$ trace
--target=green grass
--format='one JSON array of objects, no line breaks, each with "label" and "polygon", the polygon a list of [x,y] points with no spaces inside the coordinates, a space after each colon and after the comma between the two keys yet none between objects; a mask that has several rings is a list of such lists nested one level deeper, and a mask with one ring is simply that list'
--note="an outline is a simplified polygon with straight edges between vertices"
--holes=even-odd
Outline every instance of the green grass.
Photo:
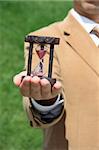
[{"label": "green grass", "polygon": [[38,0],[40,1],[20,1],[22,2],[16,1],[0,1],[0,150],[41,150],[42,148],[43,139],[42,130],[40,129],[34,129],[30,128],[29,124],[28,124],[26,116],[23,110],[22,103],[22,98],[20,94],[18,89],[13,85],[12,79],[13,75],[22,70],[24,66],[23,47],[24,38],[26,34],[30,32],[38,29],[51,23],[56,21],[61,20],[66,16],[67,12],[71,7],[71,1],[65,1],[61,2],[49,1],[48,2],[42,1]]}]

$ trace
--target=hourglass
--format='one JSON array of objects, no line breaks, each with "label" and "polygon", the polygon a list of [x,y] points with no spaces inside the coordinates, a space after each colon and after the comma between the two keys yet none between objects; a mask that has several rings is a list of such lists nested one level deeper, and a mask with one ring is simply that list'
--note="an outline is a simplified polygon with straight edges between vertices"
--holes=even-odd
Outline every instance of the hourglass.
[{"label": "hourglass", "polygon": [[[36,75],[40,77],[40,78],[46,78],[50,81],[50,84],[52,81],[56,82],[54,81],[56,80],[52,80],[52,73],[53,61],[54,49],[54,45],[58,45],[59,44],[59,40],[61,39],[54,37],[36,36],[33,36],[29,35],[31,36],[26,36],[25,38],[25,42],[29,42],[29,49],[28,62],[27,75],[31,75],[31,72],[33,77],[35,75]],[[49,53],[48,71],[47,76],[45,77],[44,74],[44,58],[46,54],[48,48],[47,45],[49,45],[50,52]],[[31,70],[32,66],[31,68],[33,62],[32,59],[33,54],[33,50],[35,50],[37,55],[39,59],[39,64],[37,64],[36,68],[32,71]],[[34,45],[36,45],[36,49],[35,47]]]}]

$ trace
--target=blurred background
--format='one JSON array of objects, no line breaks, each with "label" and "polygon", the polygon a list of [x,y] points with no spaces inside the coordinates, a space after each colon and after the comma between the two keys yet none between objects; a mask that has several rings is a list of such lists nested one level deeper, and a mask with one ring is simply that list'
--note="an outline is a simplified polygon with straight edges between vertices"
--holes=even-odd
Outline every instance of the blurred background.
[{"label": "blurred background", "polygon": [[72,2],[71,0],[59,1],[48,0],[42,1],[43,0],[29,1],[16,1],[12,0],[14,1],[0,1],[0,150],[42,150],[43,138],[42,130],[40,129],[34,129],[30,127],[25,113],[23,110],[22,102],[22,98],[18,89],[13,85],[12,78],[14,75],[22,70],[24,66],[24,59],[23,48],[24,38],[28,33],[50,24],[56,21],[63,20],[65,16],[66,16],[68,11],[72,6]]}]

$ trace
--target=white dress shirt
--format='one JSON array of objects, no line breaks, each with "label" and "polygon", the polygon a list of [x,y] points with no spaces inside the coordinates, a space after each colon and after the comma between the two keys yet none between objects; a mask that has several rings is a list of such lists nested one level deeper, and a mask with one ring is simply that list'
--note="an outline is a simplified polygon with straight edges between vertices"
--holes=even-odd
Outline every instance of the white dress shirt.
[{"label": "white dress shirt", "polygon": [[99,44],[99,39],[95,34],[91,33],[92,29],[96,26],[99,27],[99,24],[88,18],[84,16],[82,16],[77,12],[73,9],[72,8],[71,13],[75,18],[83,27],[89,34],[93,41],[95,42],[96,46],[98,46]]}]

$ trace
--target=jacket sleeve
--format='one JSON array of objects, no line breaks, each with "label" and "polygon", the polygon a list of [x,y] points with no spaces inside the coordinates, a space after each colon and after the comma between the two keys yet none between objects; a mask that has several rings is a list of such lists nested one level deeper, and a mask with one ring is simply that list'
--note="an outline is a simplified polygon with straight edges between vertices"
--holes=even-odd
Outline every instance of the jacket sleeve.
[{"label": "jacket sleeve", "polygon": [[[23,97],[23,102],[24,110],[25,110],[28,117],[28,119],[30,123],[31,126],[33,127],[37,127],[44,128],[52,126],[58,122],[62,117],[64,113],[64,107],[63,103],[59,108],[60,110],[60,114],[59,112],[58,115],[49,122],[50,121],[45,121],[45,120],[41,118],[43,118],[42,114],[35,109],[36,108],[31,107],[31,105],[28,97]],[[55,78],[56,78],[56,80],[62,81],[60,71],[60,67],[59,60],[58,60],[56,52],[54,52],[53,67],[52,77]],[[29,49],[28,50],[29,46],[29,43],[25,43],[24,46],[25,44],[24,48],[25,64],[25,69],[27,70],[28,55]],[[35,67],[38,61],[38,58],[34,50],[33,53],[33,57],[32,68],[36,68]],[[44,34],[43,30],[40,31],[31,33],[29,34],[31,35],[35,35],[39,36],[43,35],[44,37],[44,35],[47,36],[47,35]],[[44,60],[45,63],[49,61],[49,52],[48,54],[47,52],[46,57]],[[47,72],[47,68],[46,66],[44,71]],[[57,109],[58,111],[58,108]]]}]

